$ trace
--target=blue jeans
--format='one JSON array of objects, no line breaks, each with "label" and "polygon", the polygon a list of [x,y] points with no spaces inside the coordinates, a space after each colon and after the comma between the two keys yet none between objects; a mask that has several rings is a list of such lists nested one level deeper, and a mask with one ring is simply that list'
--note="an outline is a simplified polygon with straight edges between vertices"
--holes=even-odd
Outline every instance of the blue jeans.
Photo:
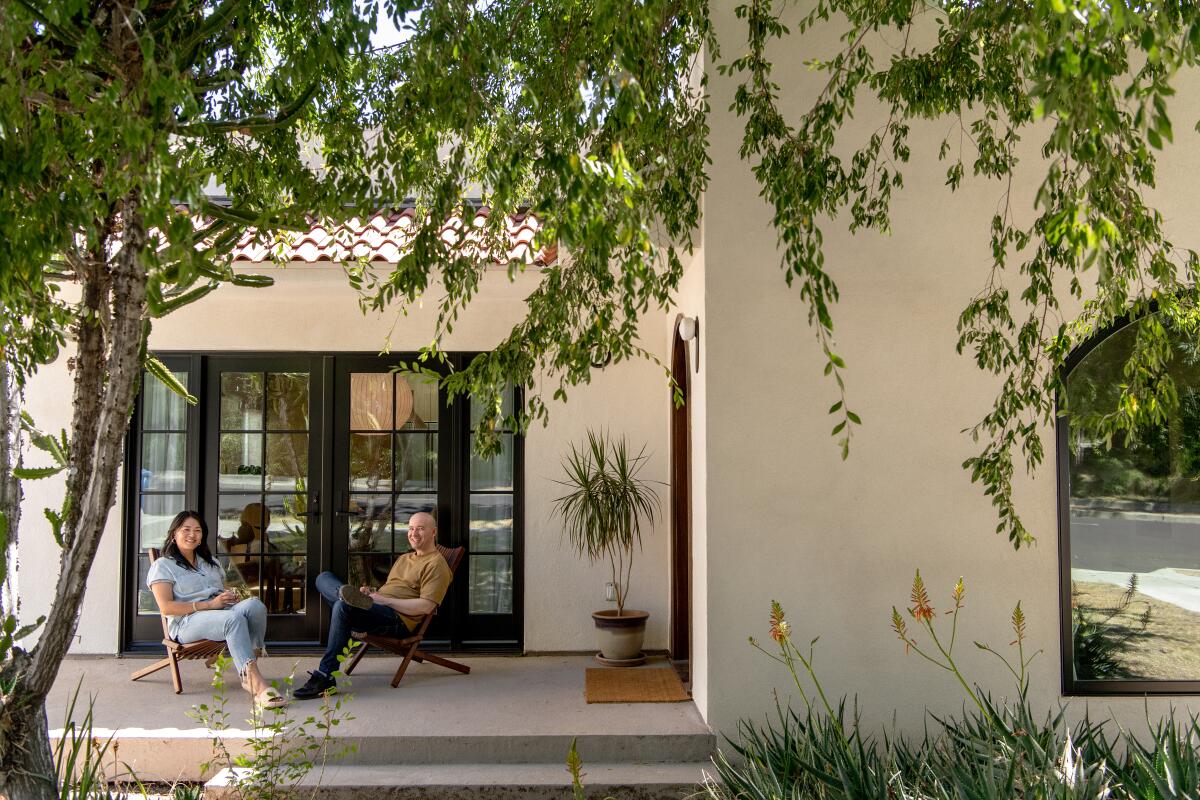
[{"label": "blue jeans", "polygon": [[326,649],[317,671],[327,677],[339,670],[338,658],[349,643],[352,632],[366,632],[398,637],[408,636],[411,631],[396,611],[375,602],[370,609],[364,610],[349,605],[340,599],[339,590],[345,583],[330,572],[323,572],[316,578],[316,589],[332,608],[331,622]]},{"label": "blue jeans", "polygon": [[198,611],[180,618],[176,625],[175,637],[182,645],[204,639],[225,642],[239,674],[244,675],[247,663],[255,659],[255,650],[263,648],[267,623],[267,610],[261,601],[256,598],[248,598],[227,609]]}]

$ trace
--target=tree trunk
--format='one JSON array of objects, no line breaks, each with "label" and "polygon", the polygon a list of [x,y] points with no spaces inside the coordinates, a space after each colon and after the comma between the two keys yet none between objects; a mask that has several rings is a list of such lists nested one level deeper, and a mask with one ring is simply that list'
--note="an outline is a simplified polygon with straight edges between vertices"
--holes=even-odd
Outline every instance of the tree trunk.
[{"label": "tree trunk", "polygon": [[[48,800],[57,796],[57,780],[45,770],[49,746],[44,704],[77,627],[87,580],[106,521],[115,500],[115,482],[123,457],[123,442],[142,368],[142,356],[148,328],[145,322],[147,272],[140,259],[147,240],[135,195],[126,199],[121,210],[121,248],[108,264],[85,274],[81,320],[107,320],[105,327],[80,324],[75,373],[75,404],[69,446],[68,494],[71,499],[55,595],[38,643],[23,666],[6,665],[6,682],[16,680],[0,707],[0,796],[18,800]],[[102,289],[87,285],[95,280]]]},{"label": "tree trunk", "polygon": [[0,537],[0,620],[8,614],[16,614],[19,595],[16,586],[16,575],[17,537],[19,528],[21,495],[20,482],[13,474],[13,469],[20,466],[21,429],[20,420],[20,395],[17,382],[5,358],[0,357],[0,514],[4,515],[4,536]]},{"label": "tree trunk", "polygon": [[[42,702],[13,704],[11,693],[6,699],[3,715],[0,719],[0,742],[4,743],[5,774],[0,775],[0,798],[7,800],[58,800],[58,784],[49,740],[46,712]],[[29,667],[29,656],[19,650],[12,663],[19,671]],[[18,738],[9,734],[18,731],[22,732]]]}]

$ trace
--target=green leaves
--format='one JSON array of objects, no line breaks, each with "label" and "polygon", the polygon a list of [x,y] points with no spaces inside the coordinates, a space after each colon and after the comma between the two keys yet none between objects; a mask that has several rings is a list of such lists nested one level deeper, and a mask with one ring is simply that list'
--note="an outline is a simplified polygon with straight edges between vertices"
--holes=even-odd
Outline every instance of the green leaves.
[{"label": "green leaves", "polygon": [[12,473],[16,478],[33,480],[47,478],[58,474],[69,466],[68,448],[66,431],[62,430],[57,438],[38,429],[28,412],[21,411],[21,423],[23,431],[34,448],[50,456],[53,462],[52,466],[40,467],[14,467]]},{"label": "green leaves", "polygon": [[564,524],[566,534],[573,548],[593,562],[606,557],[610,562],[619,615],[623,611],[635,546],[641,547],[641,528],[643,524],[653,525],[660,508],[660,501],[651,483],[638,477],[647,457],[643,448],[635,455],[629,450],[625,437],[613,438],[607,433],[588,430],[586,447],[579,447],[573,444],[563,462],[564,479],[556,481],[568,491],[554,500],[554,507]]},{"label": "green leaves", "polygon": [[153,356],[146,356],[144,367],[147,371],[174,393],[183,398],[188,404],[195,405],[199,402],[197,398],[189,393],[186,387],[179,381],[175,375],[161,360]]},{"label": "green leaves", "polygon": [[[947,161],[946,184],[952,192],[970,178],[996,179],[999,210],[989,228],[992,267],[981,276],[982,288],[959,315],[957,350],[971,352],[980,369],[997,377],[1000,388],[991,411],[967,431],[982,450],[963,464],[997,509],[998,528],[1017,547],[1033,541],[1011,498],[1017,459],[1030,471],[1044,460],[1041,432],[1054,421],[1060,367],[1074,346],[1152,301],[1175,314],[1197,305],[1197,255],[1174,247],[1163,235],[1161,215],[1142,198],[1155,184],[1155,153],[1174,140],[1168,105],[1176,72],[1197,62],[1200,9],[1193,4],[1116,4],[1085,0],[1051,0],[1031,4],[951,2],[937,5],[826,0],[786,25],[772,0],[754,0],[735,9],[745,24],[748,52],[720,69],[741,79],[731,107],[745,123],[741,152],[771,205],[787,284],[797,283],[843,405],[834,404],[831,415],[845,408],[844,364],[832,354],[835,285],[826,269],[821,226],[849,211],[848,229],[889,232],[891,192],[903,186],[910,120],[940,119],[962,133],[941,140],[936,155]],[[783,114],[766,47],[792,30],[802,35],[820,22],[841,25],[843,49],[831,58],[809,63],[826,81],[799,116]],[[1018,145],[1033,136],[1040,140],[1044,177],[1033,196],[1013,196]],[[854,140],[843,126],[868,92],[884,107],[864,140]],[[832,426],[845,455],[856,416],[846,411]],[[1074,322],[1063,316],[1061,294],[1090,298]],[[906,46],[878,67],[871,54],[899,40]],[[918,12],[932,37],[919,47],[910,36]],[[1147,353],[1132,354],[1131,371],[1153,366]],[[1128,428],[1139,413],[1117,414],[1114,423]],[[1033,221],[1021,220],[1014,208],[1035,207]]]},{"label": "green leaves", "polygon": [[12,469],[12,474],[19,479],[26,480],[33,480],[51,477],[61,472],[66,467],[62,466],[57,466],[53,467],[29,468],[20,467]]}]

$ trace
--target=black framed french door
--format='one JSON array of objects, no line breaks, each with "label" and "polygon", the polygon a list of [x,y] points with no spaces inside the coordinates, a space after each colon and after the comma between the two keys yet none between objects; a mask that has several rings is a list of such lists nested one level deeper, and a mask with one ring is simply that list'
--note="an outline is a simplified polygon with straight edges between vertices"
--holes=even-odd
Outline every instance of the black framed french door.
[{"label": "black framed french door", "polygon": [[[353,585],[381,586],[396,558],[410,549],[406,529],[411,515],[424,510],[436,515],[440,545],[466,547],[468,553],[427,635],[427,642],[455,649],[518,650],[521,644],[520,561],[521,506],[515,502],[520,478],[516,458],[520,442],[505,432],[505,447],[495,459],[481,460],[470,449],[472,402],[465,398],[449,404],[434,378],[397,369],[412,358],[337,357],[333,395],[332,512],[332,569]],[[455,355],[447,368],[460,366],[469,356]]]},{"label": "black framed french door", "polygon": [[[199,438],[201,419],[198,407],[187,403],[148,373],[143,373],[141,391],[136,399],[130,432],[126,440],[126,466],[123,484],[126,535],[123,561],[123,649],[129,650],[145,644],[159,645],[163,634],[156,603],[146,584],[149,563],[147,548],[163,548],[170,521],[183,509],[199,510],[200,481],[196,478],[202,448]],[[200,395],[202,362],[199,357],[176,355],[159,358],[191,395]]]},{"label": "black framed french door", "polygon": [[[523,441],[510,430],[501,430],[501,454],[490,460],[473,455],[471,440],[481,409],[468,397],[448,403],[435,380],[397,370],[415,355],[392,357],[339,353],[159,353],[159,357],[199,402],[191,405],[145,374],[127,442],[124,494],[126,546],[123,562],[123,650],[157,646],[162,636],[156,606],[145,584],[148,547],[161,547],[169,521],[180,509],[198,509],[210,525],[209,545],[226,570],[227,581],[262,599],[269,611],[268,641],[314,647],[323,641],[330,613],[314,589],[315,576],[327,568],[350,583],[380,585],[396,557],[409,549],[406,524],[415,511],[433,511],[439,523],[439,542],[468,550],[428,636],[435,647],[519,652],[522,645]],[[445,369],[462,369],[473,355],[451,354]],[[509,414],[518,394],[509,390],[504,399],[503,416]]]},{"label": "black framed french door", "polygon": [[204,399],[204,513],[210,524],[210,540],[230,582],[242,586],[265,603],[269,614],[268,637],[275,642],[318,642],[322,630],[319,598],[311,589],[322,564],[321,490],[325,459],[321,423],[324,417],[321,358],[308,356],[272,355],[264,356],[211,356],[206,359]]}]

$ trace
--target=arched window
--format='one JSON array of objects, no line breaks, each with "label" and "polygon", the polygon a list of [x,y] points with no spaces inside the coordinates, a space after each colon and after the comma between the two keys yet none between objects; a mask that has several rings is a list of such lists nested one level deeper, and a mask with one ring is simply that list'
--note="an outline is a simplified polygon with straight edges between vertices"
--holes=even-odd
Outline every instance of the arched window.
[{"label": "arched window", "polygon": [[1167,370],[1178,392],[1178,409],[1126,436],[1119,433],[1108,441],[1096,432],[1098,418],[1115,410],[1127,379],[1124,367],[1138,341],[1138,323],[1124,325],[1082,346],[1067,363],[1065,416],[1060,417],[1058,435],[1063,671],[1066,694],[1200,693],[1200,343],[1170,332],[1172,355]]}]

